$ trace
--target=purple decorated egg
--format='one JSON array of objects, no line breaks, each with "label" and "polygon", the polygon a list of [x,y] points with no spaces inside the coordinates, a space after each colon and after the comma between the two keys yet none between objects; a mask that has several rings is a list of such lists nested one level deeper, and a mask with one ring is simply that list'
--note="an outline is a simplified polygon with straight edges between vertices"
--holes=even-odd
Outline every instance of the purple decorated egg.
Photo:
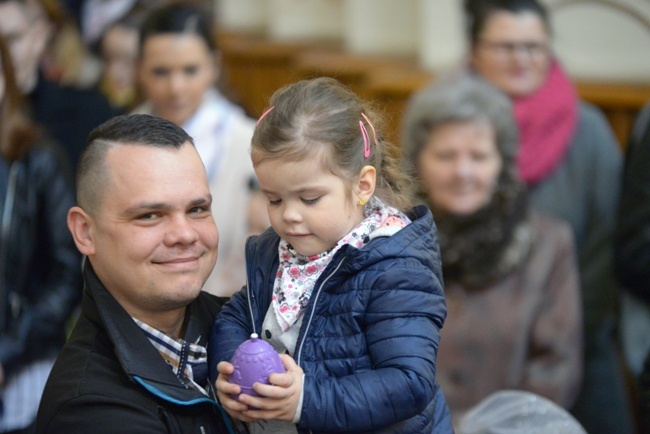
[{"label": "purple decorated egg", "polygon": [[284,367],[278,354],[272,346],[262,339],[258,338],[258,334],[252,333],[250,339],[242,343],[236,350],[231,361],[234,367],[234,371],[229,377],[229,382],[241,386],[241,392],[253,396],[260,396],[251,388],[256,381],[263,384],[269,384],[269,375],[272,373],[282,373],[286,372]]}]

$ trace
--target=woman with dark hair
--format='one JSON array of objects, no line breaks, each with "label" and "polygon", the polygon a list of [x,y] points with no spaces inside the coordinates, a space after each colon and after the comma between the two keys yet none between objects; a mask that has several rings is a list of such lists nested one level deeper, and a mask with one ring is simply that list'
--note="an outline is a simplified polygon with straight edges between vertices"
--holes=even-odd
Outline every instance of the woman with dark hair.
[{"label": "woman with dark hair", "polygon": [[431,208],[438,230],[448,315],[439,346],[437,377],[444,392],[453,418],[457,422],[464,413],[491,394],[506,389],[526,390],[544,396],[566,409],[573,403],[579,389],[582,371],[582,320],[576,252],[570,229],[567,224],[536,212],[529,205],[525,186],[519,177],[515,161],[517,149],[517,133],[508,98],[483,80],[469,76],[434,84],[416,93],[407,106],[403,133],[406,171],[416,179],[415,198]]},{"label": "woman with dark hair", "polygon": [[24,98],[16,82],[11,57],[5,40],[0,36],[0,226],[0,396],[3,410],[0,414],[0,432],[33,433],[36,414],[47,376],[64,341],[66,323],[81,296],[80,256],[67,229],[67,212],[74,204],[72,177],[62,150],[43,140],[34,124],[27,116]]},{"label": "woman with dark hair", "polygon": [[538,0],[466,0],[468,26],[470,70],[494,85],[510,97],[519,134],[517,165],[520,175],[526,184],[531,202],[537,209],[567,221],[571,225],[578,252],[583,303],[585,352],[584,381],[578,400],[571,410],[589,433],[628,433],[632,431],[631,415],[617,340],[619,290],[613,268],[614,230],[622,167],[622,155],[614,134],[602,113],[595,107],[580,100],[573,84],[551,49],[551,31],[547,11]]},{"label": "woman with dark hair", "polygon": [[183,3],[172,3],[156,10],[147,16],[140,30],[139,45],[139,81],[145,102],[136,112],[156,115],[171,121],[184,128],[193,139],[206,168],[213,198],[213,212],[220,235],[218,262],[204,289],[218,295],[231,295],[245,283],[244,245],[246,230],[246,214],[250,193],[248,187],[249,178],[254,174],[249,152],[255,122],[244,114],[243,110],[228,100],[215,86],[220,70],[220,54],[217,48],[212,15],[197,6]]}]

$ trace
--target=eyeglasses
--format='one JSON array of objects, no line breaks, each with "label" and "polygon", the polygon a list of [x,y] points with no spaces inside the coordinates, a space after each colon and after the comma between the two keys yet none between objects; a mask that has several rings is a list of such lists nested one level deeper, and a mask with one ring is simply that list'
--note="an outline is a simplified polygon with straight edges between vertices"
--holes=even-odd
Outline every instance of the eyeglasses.
[{"label": "eyeglasses", "polygon": [[521,53],[534,60],[539,60],[548,54],[548,46],[546,43],[536,42],[524,42],[520,43],[510,42],[502,42],[486,41],[484,40],[479,42],[479,46],[489,51],[494,55],[502,59],[511,58]]}]

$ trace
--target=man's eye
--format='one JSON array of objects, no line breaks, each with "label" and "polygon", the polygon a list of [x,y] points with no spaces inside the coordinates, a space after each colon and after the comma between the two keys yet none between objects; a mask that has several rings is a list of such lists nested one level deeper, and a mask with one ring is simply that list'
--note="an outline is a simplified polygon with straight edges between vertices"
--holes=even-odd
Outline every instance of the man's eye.
[{"label": "man's eye", "polygon": [[210,207],[206,206],[198,206],[190,209],[190,213],[197,214],[205,213],[206,212],[210,212]]}]

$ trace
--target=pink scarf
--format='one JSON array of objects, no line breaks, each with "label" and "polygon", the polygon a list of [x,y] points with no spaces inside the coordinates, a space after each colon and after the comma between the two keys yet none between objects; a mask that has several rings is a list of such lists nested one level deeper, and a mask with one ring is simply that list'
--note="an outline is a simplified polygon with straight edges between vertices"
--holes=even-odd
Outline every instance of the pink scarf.
[{"label": "pink scarf", "polygon": [[563,158],[570,145],[577,122],[578,114],[578,96],[571,82],[557,62],[553,62],[546,80],[542,87],[531,95],[513,100],[515,119],[519,128],[519,140],[520,144],[517,161],[520,176],[528,185],[533,184],[543,179],[553,171]]}]

